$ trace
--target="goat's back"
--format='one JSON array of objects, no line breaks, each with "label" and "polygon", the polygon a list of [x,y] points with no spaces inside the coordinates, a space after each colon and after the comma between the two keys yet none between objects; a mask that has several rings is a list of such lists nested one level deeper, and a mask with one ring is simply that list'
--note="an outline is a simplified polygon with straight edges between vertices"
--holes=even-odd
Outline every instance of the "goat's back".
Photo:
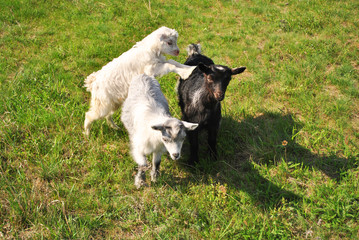
[{"label": "goat's back", "polygon": [[[197,67],[192,72],[188,79],[184,80],[181,78],[179,82],[178,89],[179,100],[179,104],[182,110],[186,105],[190,105],[190,103],[195,96],[195,92],[199,90],[202,86],[204,82],[203,72]],[[188,57],[184,64],[192,66],[198,66],[199,63],[202,63],[208,66],[215,64],[210,58],[201,54],[201,48],[200,44],[190,44],[187,49]]]},{"label": "goat's back", "polygon": [[151,122],[155,116],[170,116],[168,103],[166,99],[161,90],[160,85],[157,80],[153,77],[148,76],[144,74],[142,74],[133,78],[129,88],[128,96],[124,103],[122,108],[121,119],[129,133],[132,134],[135,128],[139,128],[137,125],[145,126]]},{"label": "goat's back", "polygon": [[[178,87],[179,100],[179,104],[182,109],[185,104],[186,101],[188,106],[191,101],[194,96],[195,98],[195,92],[201,88],[204,83],[204,78],[203,73],[198,67],[196,67],[187,80],[180,79]],[[198,64],[202,63],[208,66],[215,64],[210,58],[201,54],[201,48],[200,44],[192,44],[187,47],[188,57],[184,64],[187,65],[194,66],[198,66]]]},{"label": "goat's back", "polygon": [[[198,67],[193,70],[190,76],[186,80],[180,79],[178,86],[179,104],[183,112],[185,106],[191,106],[192,99],[197,96],[196,92],[200,90],[204,83],[204,78],[203,73]],[[198,64],[202,63],[208,66],[215,64],[210,58],[201,54],[201,48],[200,44],[190,44],[187,49],[188,57],[184,64],[192,66],[198,66]]]},{"label": "goat's back", "polygon": [[201,54],[201,48],[200,44],[192,44],[187,47],[188,57],[185,63],[184,63],[185,65],[196,66],[200,63],[202,63],[208,66],[209,66],[215,63],[209,58],[208,57]]},{"label": "goat's back", "polygon": [[[186,121],[195,122],[199,123],[201,128],[203,124],[207,122],[208,118],[211,116],[217,119],[220,118],[220,111],[221,106],[220,102],[214,101],[212,99],[208,94],[208,90],[205,85],[205,79],[204,74],[197,66],[186,80],[180,79],[177,90],[178,94],[179,104],[182,114],[182,119]],[[195,44],[191,44],[188,48],[188,57],[185,64],[189,65],[196,66],[200,63],[202,63],[208,66],[214,65],[214,62],[208,57],[201,54],[200,50],[200,46]]]},{"label": "goat's back", "polygon": [[131,100],[147,105],[148,108],[154,109],[158,109],[169,113],[168,103],[163,93],[162,93],[160,85],[156,78],[149,76],[145,74],[141,74],[133,78],[129,88],[128,100]]},{"label": "goat's back", "polygon": [[[121,103],[126,99],[130,83],[133,78],[138,75],[144,73],[145,68],[158,62],[163,56],[159,54],[160,38],[159,40],[158,32],[154,32],[125,52],[105,65],[99,70],[89,75],[85,80],[85,86],[87,90],[91,92],[93,98],[106,101],[109,99],[116,103]],[[172,34],[178,33],[176,32]]]}]

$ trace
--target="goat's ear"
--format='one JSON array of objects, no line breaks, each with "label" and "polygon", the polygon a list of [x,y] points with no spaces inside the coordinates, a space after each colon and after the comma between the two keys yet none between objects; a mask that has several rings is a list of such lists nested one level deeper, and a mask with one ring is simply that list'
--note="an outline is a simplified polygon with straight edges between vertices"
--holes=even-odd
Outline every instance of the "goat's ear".
[{"label": "goat's ear", "polygon": [[158,124],[157,125],[153,125],[150,127],[154,130],[156,130],[160,131],[164,130],[164,126],[162,124]]},{"label": "goat's ear", "polygon": [[211,71],[210,67],[209,67],[202,63],[199,63],[198,66],[199,69],[203,72],[208,75],[209,73],[210,75]]},{"label": "goat's ear", "polygon": [[240,74],[241,73],[245,71],[246,67],[238,67],[240,68],[235,68],[230,71],[232,71],[232,75]]},{"label": "goat's ear", "polygon": [[169,37],[167,34],[163,33],[160,35],[160,41],[164,41],[168,39]]},{"label": "goat's ear", "polygon": [[196,129],[197,128],[199,124],[195,123],[185,122],[187,121],[183,121],[181,122],[185,125],[184,126],[186,129],[187,130],[191,131]]}]

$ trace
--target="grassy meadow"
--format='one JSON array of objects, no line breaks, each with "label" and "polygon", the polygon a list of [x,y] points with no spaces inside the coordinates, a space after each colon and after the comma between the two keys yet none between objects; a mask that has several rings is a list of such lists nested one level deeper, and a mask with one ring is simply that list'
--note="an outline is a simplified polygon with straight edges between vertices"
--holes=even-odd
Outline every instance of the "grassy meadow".
[{"label": "grassy meadow", "polygon": [[[0,239],[359,239],[359,17],[359,2],[354,0],[341,1],[321,0],[187,1],[172,0],[168,1],[78,0],[61,1],[29,0],[1,0],[0,6]],[[147,173],[148,187],[137,190],[134,185],[135,164],[130,155],[127,132],[120,121],[120,110],[114,116],[121,129],[117,131],[110,128],[104,120],[94,122],[89,140],[82,135],[84,114],[88,110],[90,95],[83,87],[83,80],[160,26],[172,27],[179,32],[178,44],[181,52],[178,57],[167,56],[179,62],[185,62],[187,44],[200,42],[204,54],[212,58],[215,63],[232,67],[247,66],[243,74],[233,77],[222,105],[223,118],[218,142],[219,160],[215,162],[207,158],[206,139],[202,135],[201,162],[193,168],[187,165],[188,143],[184,144],[182,159],[174,163],[167,155],[162,156],[161,174],[157,183],[151,184]],[[175,88],[179,76],[170,74],[159,79],[173,115],[181,118]]]}]

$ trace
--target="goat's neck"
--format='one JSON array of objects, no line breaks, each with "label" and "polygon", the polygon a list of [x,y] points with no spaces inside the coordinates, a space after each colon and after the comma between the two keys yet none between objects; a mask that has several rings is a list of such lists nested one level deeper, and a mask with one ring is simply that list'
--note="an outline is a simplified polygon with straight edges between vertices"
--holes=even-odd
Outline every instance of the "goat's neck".
[{"label": "goat's neck", "polygon": [[151,56],[152,54],[152,59],[162,59],[163,57],[162,52],[161,54],[160,48],[156,45],[154,45],[154,46],[150,48]]},{"label": "goat's neck", "polygon": [[204,86],[201,87],[203,87],[207,90],[205,91],[203,91],[203,105],[206,107],[211,107],[215,106],[218,102],[214,96],[214,93],[212,91],[204,81]]},{"label": "goat's neck", "polygon": [[[163,113],[148,113],[148,115],[147,120],[146,120],[150,127],[154,125],[161,124],[159,123],[163,123],[170,118],[172,117],[170,116],[169,116]],[[158,132],[157,130],[156,132]]]}]

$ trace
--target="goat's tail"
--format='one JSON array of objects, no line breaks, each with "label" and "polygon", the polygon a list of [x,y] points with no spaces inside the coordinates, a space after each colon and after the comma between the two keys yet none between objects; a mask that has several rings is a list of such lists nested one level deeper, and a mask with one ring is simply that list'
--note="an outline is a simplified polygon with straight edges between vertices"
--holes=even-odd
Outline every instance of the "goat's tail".
[{"label": "goat's tail", "polygon": [[88,76],[84,81],[85,82],[84,86],[88,92],[91,92],[92,91],[92,87],[93,83],[96,79],[96,72],[94,72]]},{"label": "goat's tail", "polygon": [[201,54],[201,45],[199,44],[190,44],[187,48],[188,57],[189,57],[196,54]]}]

